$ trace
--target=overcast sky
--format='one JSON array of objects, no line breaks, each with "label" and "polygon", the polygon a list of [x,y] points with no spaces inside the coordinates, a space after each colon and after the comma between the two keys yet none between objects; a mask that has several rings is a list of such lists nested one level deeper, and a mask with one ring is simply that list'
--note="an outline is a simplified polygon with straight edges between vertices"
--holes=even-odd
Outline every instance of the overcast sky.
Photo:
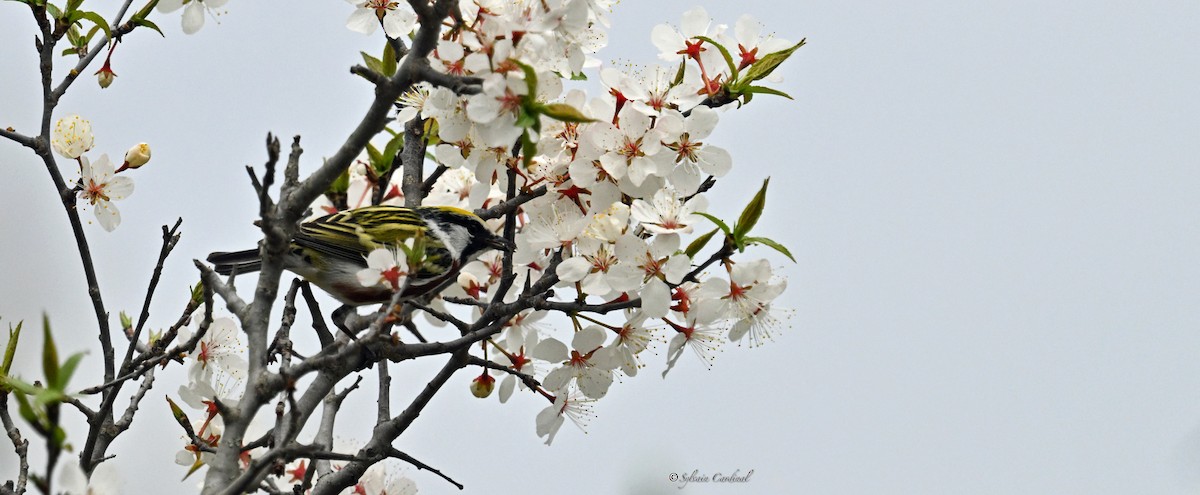
[{"label": "overcast sky", "polygon": [[[732,217],[766,175],[774,179],[760,230],[789,246],[799,263],[767,255],[790,282],[778,304],[795,312],[774,343],[756,350],[729,346],[708,372],[689,354],[667,381],[659,378],[666,349],[651,357],[644,373],[614,386],[585,435],[567,424],[551,448],[534,434],[534,416],[545,404],[525,395],[503,405],[470,397],[463,371],[396,445],[467,485],[467,493],[933,493],[1194,493],[1200,486],[1200,202],[1200,52],[1194,48],[1200,12],[1197,2],[986,1],[837,2],[745,0],[704,4],[717,21],[732,24],[742,12],[754,14],[782,38],[810,40],[780,71],[795,102],[762,96],[740,111],[726,113],[712,141],[732,151],[736,171],[710,195],[717,214]],[[163,278],[151,323],[160,328],[175,318],[195,274],[189,259],[254,245],[256,208],[242,166],[263,163],[265,134],[303,135],[306,171],[333,152],[363,111],[372,90],[346,69],[381,41],[345,30],[348,3],[233,0],[222,18],[191,37],[180,34],[178,12],[159,19],[168,37],[136,32],[115,53],[116,84],[101,92],[89,75],[70,91],[58,114],[78,113],[93,121],[97,152],[119,155],[139,140],[152,144],[154,161],[134,174],[137,192],[119,205],[125,220],[115,233],[87,226],[109,309],[136,312],[158,248],[159,226],[182,216],[184,236]],[[69,229],[45,171],[26,149],[0,141],[0,325],[49,312],[64,352],[95,348],[95,327]],[[163,379],[114,451],[129,493],[172,492],[183,471],[170,461],[182,441],[160,397],[175,387]],[[22,5],[0,2],[0,126],[33,129],[39,110],[32,21]],[[654,62],[651,26],[677,20],[695,1],[624,2],[615,8],[605,62]],[[755,470],[746,485],[692,484],[678,491],[669,473],[727,473]],[[397,400],[426,383],[434,368],[408,365],[394,370]],[[406,471],[424,493],[455,493],[454,488],[426,472]],[[19,363],[29,376],[37,369],[36,339],[29,337]],[[75,385],[93,385],[100,358],[94,350]],[[0,480],[14,476],[12,453],[0,453]],[[342,422],[374,417],[368,399]],[[88,0],[109,17],[117,2]],[[366,431],[346,430],[347,440],[367,439]],[[83,427],[68,430],[80,444]]]}]

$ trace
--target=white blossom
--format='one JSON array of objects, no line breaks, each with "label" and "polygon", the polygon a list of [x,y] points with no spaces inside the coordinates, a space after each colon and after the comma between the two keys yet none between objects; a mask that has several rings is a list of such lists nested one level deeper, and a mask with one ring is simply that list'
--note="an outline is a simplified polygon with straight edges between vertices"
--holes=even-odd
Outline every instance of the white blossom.
[{"label": "white blossom", "polygon": [[115,177],[115,170],[107,155],[103,154],[93,163],[89,161],[87,157],[79,157],[81,169],[80,189],[78,195],[79,199],[88,201],[93,208],[97,220],[106,231],[113,231],[120,223],[121,219],[120,214],[113,201],[124,199],[133,193],[134,187],[132,179],[125,177]]},{"label": "white blossom", "polygon": [[224,6],[229,0],[161,0],[156,7],[161,12],[168,13],[173,12],[186,5],[182,18],[182,29],[185,34],[193,34],[199,31],[204,25],[206,12],[214,16],[219,15],[216,10]]},{"label": "white blossom", "polygon": [[374,33],[375,29],[382,23],[385,34],[390,38],[396,39],[405,36],[417,26],[417,16],[407,2],[394,0],[347,0],[356,7],[346,22],[347,29],[369,35]]},{"label": "white blossom", "polygon": [[68,115],[55,122],[51,142],[52,147],[57,153],[66,158],[73,159],[79,158],[83,153],[90,150],[94,144],[94,136],[90,122],[77,115]]},{"label": "white blossom", "polygon": [[389,288],[393,291],[398,291],[405,286],[409,268],[407,257],[404,250],[396,248],[378,248],[371,251],[366,258],[367,268],[359,270],[356,274],[359,283],[365,287],[374,287],[381,286]]},{"label": "white blossom", "polygon": [[565,418],[569,418],[578,427],[586,432],[586,426],[594,414],[592,405],[595,401],[567,391],[559,392],[551,405],[539,412],[536,418],[536,431],[539,437],[547,437],[545,444],[550,446]]},{"label": "white blossom", "polygon": [[655,193],[652,201],[634,200],[631,206],[631,217],[648,231],[657,234],[682,234],[691,233],[695,224],[699,223],[703,219],[695,212],[703,212],[707,207],[707,201],[702,195],[693,197],[686,202],[682,202],[679,194],[672,188],[664,188]]},{"label": "white blossom", "polygon": [[595,399],[603,398],[613,381],[612,370],[615,367],[606,353],[596,354],[602,347],[607,337],[606,331],[598,326],[590,326],[575,333],[570,351],[561,341],[551,338],[541,341],[533,351],[533,357],[541,360],[562,364],[549,372],[541,383],[549,390],[557,391],[564,390],[573,382],[585,396]]}]

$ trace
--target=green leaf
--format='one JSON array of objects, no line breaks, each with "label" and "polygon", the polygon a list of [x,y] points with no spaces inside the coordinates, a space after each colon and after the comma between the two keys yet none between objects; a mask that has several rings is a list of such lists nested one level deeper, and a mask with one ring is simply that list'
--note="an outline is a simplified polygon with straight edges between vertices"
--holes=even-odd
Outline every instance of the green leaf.
[{"label": "green leaf", "polygon": [[14,329],[10,323],[9,338],[6,347],[2,363],[0,366],[0,376],[7,376],[10,370],[18,344],[23,321],[19,321]]},{"label": "green leaf", "polygon": [[763,237],[748,237],[743,240],[748,245],[757,244],[761,244],[772,248],[788,257],[791,261],[796,262],[795,259],[788,249],[781,244],[773,240]]},{"label": "green leaf", "polygon": [[205,287],[203,281],[199,281],[195,286],[189,287],[190,291],[190,298],[189,303],[193,305],[198,305],[203,302]]},{"label": "green leaf", "polygon": [[66,37],[72,46],[78,46],[81,39],[82,38],[78,23],[74,25],[71,25],[66,34]]},{"label": "green leaf", "polygon": [[191,423],[191,421],[183,410],[167,396],[165,396],[173,416],[177,423],[182,427],[189,438],[195,435]]},{"label": "green leaf", "polygon": [[768,177],[764,182],[760,189],[744,209],[739,218],[734,230],[733,237],[736,239],[741,239],[753,228],[759,219],[765,206],[765,198],[770,178]]},{"label": "green leaf", "polygon": [[439,144],[441,144],[441,140],[438,132],[439,128],[435,119],[427,119],[424,124],[425,131],[424,136],[427,141],[429,150],[435,147]]},{"label": "green leaf", "polygon": [[39,388],[34,396],[34,403],[41,405],[56,404],[60,402],[65,398],[65,394],[59,392],[61,391],[42,388]]},{"label": "green leaf", "polygon": [[11,391],[18,392],[18,395],[36,396],[43,389],[41,389],[14,377],[3,375],[0,378],[0,387]]},{"label": "green leaf", "polygon": [[686,64],[686,59],[680,62],[677,72],[674,79],[671,84],[672,87],[677,86],[683,82],[685,76]]},{"label": "green leaf", "polygon": [[381,62],[381,73],[389,77],[395,74],[397,67],[397,62],[395,53],[390,42],[385,42],[385,46],[383,52]]},{"label": "green leaf", "polygon": [[159,27],[153,22],[144,18],[139,17],[131,19],[132,24],[136,26],[140,26],[149,28],[157,32],[161,36],[165,38],[165,35]]},{"label": "green leaf", "polygon": [[530,99],[535,98],[537,94],[537,88],[538,80],[536,70],[531,66],[514,59],[513,60],[522,70],[525,76],[525,80],[527,85],[527,94]]},{"label": "green leaf", "polygon": [[528,171],[532,163],[533,158],[537,153],[537,145],[532,138],[529,137],[529,131],[527,130],[521,136],[522,161],[525,169]]},{"label": "green leaf", "polygon": [[18,403],[18,407],[19,413],[23,419],[29,423],[35,425],[41,425],[41,421],[39,420],[39,416],[28,399],[25,394],[15,394],[14,396]]},{"label": "green leaf", "polygon": [[726,48],[709,37],[702,36],[698,36],[695,38],[712,45],[717,48],[726,62],[730,72],[730,79],[735,79],[738,73],[737,66],[734,62],[732,56]]},{"label": "green leaf", "polygon": [[587,76],[588,75],[582,72],[577,73],[572,73],[569,79],[573,81],[584,81],[588,80]]},{"label": "green leaf", "polygon": [[119,319],[122,329],[128,329],[132,328],[133,324],[131,317],[124,311],[119,312]]},{"label": "green leaf", "polygon": [[59,383],[53,385],[54,389],[61,391],[65,393],[68,384],[80,361],[84,357],[85,353],[81,352],[69,356],[60,369],[59,378]]},{"label": "green leaf", "polygon": [[584,123],[597,121],[588,117],[579,110],[568,104],[562,103],[551,103],[542,106],[541,110],[543,114],[553,119],[565,122]]},{"label": "green leaf", "polygon": [[693,259],[703,248],[720,229],[718,228],[700,236],[691,242],[684,251],[687,256]]},{"label": "green leaf", "polygon": [[330,186],[329,192],[336,193],[345,193],[348,191],[349,181],[349,171],[345,169],[339,176]]},{"label": "green leaf", "polygon": [[44,340],[42,358],[43,372],[48,384],[53,384],[58,382],[59,370],[59,364],[56,346],[51,331],[48,315],[43,314],[43,320]]},{"label": "green leaf", "polygon": [[522,105],[518,110],[518,117],[515,123],[516,127],[527,128],[531,128],[538,124],[539,120],[538,119],[536,110],[531,111],[528,105]]},{"label": "green leaf", "polygon": [[107,37],[111,38],[111,30],[106,20],[96,12],[86,11],[88,12],[80,12],[82,18],[90,21],[102,29]]},{"label": "green leaf", "polygon": [[374,168],[379,169],[379,164],[383,159],[383,155],[372,143],[366,143],[366,150],[368,154],[369,160]]},{"label": "green leaf", "polygon": [[203,461],[201,456],[197,456],[195,461],[181,481],[185,480],[198,470],[205,465],[204,461]]},{"label": "green leaf", "polygon": [[365,52],[360,52],[363,58],[365,65],[371,70],[377,73],[383,74],[383,65],[382,61]]},{"label": "green leaf", "polygon": [[718,228],[728,237],[732,235],[731,231],[727,224],[718,218],[707,213],[697,212],[696,214],[708,219],[718,226]]},{"label": "green leaf", "polygon": [[68,0],[66,10],[69,12],[77,10],[83,2],[83,0]]},{"label": "green leaf", "polygon": [[404,134],[396,134],[388,141],[382,154],[385,160],[382,167],[376,167],[376,172],[381,175],[388,172],[391,168],[394,162],[395,157],[400,151],[404,143]]},{"label": "green leaf", "polygon": [[[137,12],[133,16],[130,21],[137,25],[139,20],[145,20],[150,14],[160,1],[158,0],[151,0]],[[162,34],[160,30],[157,29],[157,26],[153,26],[155,30]]]},{"label": "green leaf", "polygon": [[100,26],[94,24],[91,29],[90,28],[88,32],[82,39],[82,46],[86,46],[97,32],[100,30]]},{"label": "green leaf", "polygon": [[761,86],[749,86],[741,90],[741,93],[746,96],[747,103],[750,100],[749,95],[756,93],[769,94],[784,97],[788,99],[795,99],[784,92],[774,89]]},{"label": "green leaf", "polygon": [[54,425],[52,432],[51,439],[54,445],[61,448],[64,444],[66,440],[66,433],[64,429],[57,425]]},{"label": "green leaf", "polygon": [[799,48],[805,44],[806,40],[802,39],[801,41],[789,48],[765,55],[748,68],[743,80],[747,82],[755,81],[766,77]]},{"label": "green leaf", "polygon": [[51,16],[50,17],[57,20],[63,17],[63,12],[56,6],[47,2],[45,5],[47,13]]}]

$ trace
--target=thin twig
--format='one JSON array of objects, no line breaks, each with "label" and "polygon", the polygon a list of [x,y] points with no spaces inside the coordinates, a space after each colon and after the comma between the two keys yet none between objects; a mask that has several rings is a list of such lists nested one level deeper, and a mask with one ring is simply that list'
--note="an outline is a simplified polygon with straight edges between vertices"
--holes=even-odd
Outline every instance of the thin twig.
[{"label": "thin twig", "polygon": [[546,194],[547,190],[546,186],[539,186],[531,190],[519,194],[498,204],[486,209],[477,209],[474,213],[484,220],[488,220],[505,216],[517,210],[523,205],[536,198]]},{"label": "thin twig", "polygon": [[307,304],[311,314],[313,328],[317,335],[320,343],[322,347],[328,346],[332,344],[334,338],[327,325],[324,320],[324,317],[307,281],[303,281],[301,287],[301,292]]},{"label": "thin twig", "polygon": [[449,168],[439,164],[435,170],[426,178],[421,188],[422,194],[423,197],[427,196],[432,190],[437,181]]},{"label": "thin twig", "polygon": [[387,452],[387,456],[404,461],[414,466],[419,470],[426,470],[431,472],[457,487],[460,490],[464,489],[464,485],[452,479],[437,469],[432,467],[397,449],[389,446]]},{"label": "thin twig", "polygon": [[149,308],[161,276],[166,259],[181,238],[178,230],[182,222],[182,218],[178,218],[174,226],[168,230],[167,226],[162,226],[162,243],[158,259],[153,271],[136,326],[130,338],[130,342],[122,362],[122,367],[130,363],[135,349],[140,340],[140,336],[144,326],[149,317]]}]

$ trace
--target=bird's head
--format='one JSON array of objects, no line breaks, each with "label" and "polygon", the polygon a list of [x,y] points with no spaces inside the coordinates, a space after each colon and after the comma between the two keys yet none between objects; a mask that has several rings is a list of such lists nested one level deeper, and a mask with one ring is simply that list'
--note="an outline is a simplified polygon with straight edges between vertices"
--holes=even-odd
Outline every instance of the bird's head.
[{"label": "bird's head", "polygon": [[489,249],[495,249],[503,251],[515,251],[515,244],[491,231],[481,218],[464,209],[446,206],[428,206],[417,209],[432,233],[440,237],[444,245],[460,260],[469,260]]}]

